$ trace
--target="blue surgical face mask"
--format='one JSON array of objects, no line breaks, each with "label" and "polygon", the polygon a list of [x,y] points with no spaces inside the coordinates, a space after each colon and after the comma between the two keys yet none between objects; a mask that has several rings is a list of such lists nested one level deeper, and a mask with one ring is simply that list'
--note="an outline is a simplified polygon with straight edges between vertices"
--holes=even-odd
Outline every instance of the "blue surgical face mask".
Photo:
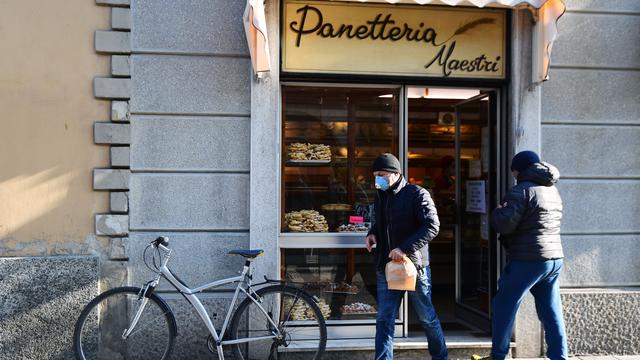
[{"label": "blue surgical face mask", "polygon": [[389,181],[386,177],[380,176],[375,176],[375,187],[380,190],[384,191],[388,190],[390,186]]}]

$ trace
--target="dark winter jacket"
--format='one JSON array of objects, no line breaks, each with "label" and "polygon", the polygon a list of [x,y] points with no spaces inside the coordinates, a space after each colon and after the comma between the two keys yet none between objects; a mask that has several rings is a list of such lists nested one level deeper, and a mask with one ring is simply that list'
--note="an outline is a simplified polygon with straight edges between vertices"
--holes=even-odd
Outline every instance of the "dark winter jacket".
[{"label": "dark winter jacket", "polygon": [[383,270],[386,263],[391,260],[387,257],[392,249],[399,248],[407,255],[418,269],[429,265],[428,244],[439,232],[439,222],[435,206],[428,191],[419,186],[408,184],[402,176],[395,185],[386,191],[378,191],[374,208],[375,217],[369,234],[375,234],[378,242],[375,250],[377,270]]},{"label": "dark winter jacket", "polygon": [[513,187],[501,203],[507,203],[506,207],[495,209],[492,215],[492,225],[496,232],[500,233],[500,240],[507,251],[509,260],[540,261],[563,258],[563,252],[561,243],[560,230],[563,206],[559,192],[554,185],[558,181],[560,174],[556,167],[546,163],[536,163],[519,174],[517,178],[517,185]]}]

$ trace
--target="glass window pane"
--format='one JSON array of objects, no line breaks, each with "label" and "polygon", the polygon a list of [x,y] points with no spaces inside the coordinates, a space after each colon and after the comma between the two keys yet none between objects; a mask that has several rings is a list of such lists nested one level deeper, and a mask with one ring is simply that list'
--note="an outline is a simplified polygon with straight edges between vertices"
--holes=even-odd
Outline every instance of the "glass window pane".
[{"label": "glass window pane", "polygon": [[368,320],[375,321],[377,311],[376,290],[376,270],[372,263],[372,256],[364,249],[282,249],[283,264],[281,276],[285,280],[304,285],[309,292],[320,299],[319,305],[327,320]]},{"label": "glass window pane", "polygon": [[283,142],[282,187],[283,203],[281,229],[285,232],[366,232],[370,224],[375,192],[372,182],[371,166],[373,161],[380,153],[391,152],[398,156],[399,122],[399,89],[330,87],[283,86]]}]

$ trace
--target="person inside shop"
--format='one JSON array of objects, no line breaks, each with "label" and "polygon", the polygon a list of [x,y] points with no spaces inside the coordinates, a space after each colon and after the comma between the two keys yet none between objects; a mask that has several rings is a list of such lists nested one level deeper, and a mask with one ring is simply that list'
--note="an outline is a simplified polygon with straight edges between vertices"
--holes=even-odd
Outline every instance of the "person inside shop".
[{"label": "person inside shop", "polygon": [[455,184],[455,159],[451,156],[446,156],[442,157],[440,161],[441,173],[434,181],[436,189],[441,190],[452,190]]},{"label": "person inside shop", "polygon": [[426,334],[429,349],[432,359],[437,360],[448,359],[448,353],[441,325],[431,300],[431,277],[428,254],[428,243],[437,236],[439,229],[439,222],[436,209],[429,193],[422,187],[408,183],[401,174],[401,168],[399,160],[393,154],[385,153],[375,159],[372,170],[375,178],[375,185],[378,190],[374,208],[374,217],[372,226],[365,240],[367,251],[374,252],[377,277],[377,298],[378,306],[375,342],[375,360],[393,360],[393,349],[395,322],[404,291],[389,290],[385,276],[385,266],[389,261],[400,262],[412,261],[418,272],[414,291],[409,292],[410,301]]},{"label": "person inside shop", "polygon": [[456,207],[455,198],[455,159],[451,156],[447,155],[440,159],[440,163],[441,173],[435,178],[434,183],[435,184],[434,199],[437,208],[440,214],[454,216]]},{"label": "person inside shop", "polygon": [[542,162],[534,151],[524,151],[515,155],[511,164],[512,175],[517,179],[517,185],[513,187],[491,215],[491,225],[500,235],[500,241],[507,251],[507,263],[500,276],[497,293],[492,301],[492,350],[490,356],[483,357],[476,355],[472,356],[473,360],[487,359],[502,360],[507,356],[515,317],[519,306],[527,292],[531,292],[534,298],[538,316],[543,325],[547,347],[547,357],[552,360],[568,359],[567,341],[561,303],[559,284],[560,273],[563,266],[563,252],[560,233],[563,206],[560,195],[555,186],[560,176],[558,169],[548,163]]}]

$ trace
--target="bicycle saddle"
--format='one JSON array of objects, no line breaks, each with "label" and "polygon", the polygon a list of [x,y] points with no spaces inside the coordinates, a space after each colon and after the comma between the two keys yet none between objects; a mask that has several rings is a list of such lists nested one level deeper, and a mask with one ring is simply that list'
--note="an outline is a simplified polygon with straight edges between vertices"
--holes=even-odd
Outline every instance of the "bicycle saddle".
[{"label": "bicycle saddle", "polygon": [[259,249],[257,250],[232,250],[228,252],[228,254],[233,255],[239,255],[246,258],[254,258],[263,254],[264,252],[263,250]]}]

